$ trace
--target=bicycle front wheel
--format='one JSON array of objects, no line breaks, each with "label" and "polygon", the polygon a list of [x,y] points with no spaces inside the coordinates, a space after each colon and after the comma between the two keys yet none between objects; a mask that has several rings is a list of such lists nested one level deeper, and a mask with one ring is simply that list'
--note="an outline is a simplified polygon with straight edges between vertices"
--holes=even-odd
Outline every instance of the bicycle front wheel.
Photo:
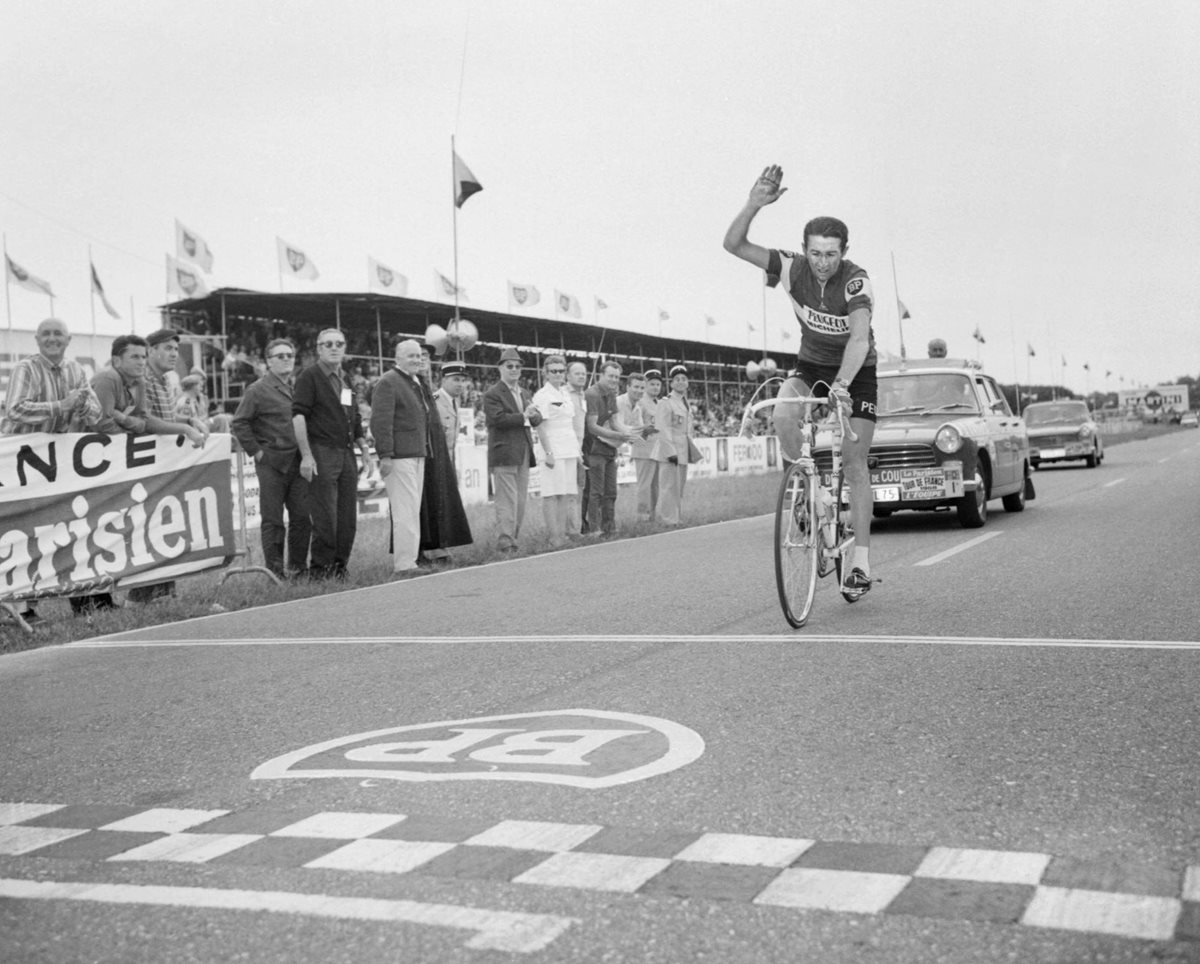
[{"label": "bicycle front wheel", "polygon": [[775,566],[778,595],[785,618],[792,627],[799,628],[805,624],[812,610],[818,574],[819,533],[815,481],[798,463],[792,463],[785,472],[778,495],[775,524]]}]

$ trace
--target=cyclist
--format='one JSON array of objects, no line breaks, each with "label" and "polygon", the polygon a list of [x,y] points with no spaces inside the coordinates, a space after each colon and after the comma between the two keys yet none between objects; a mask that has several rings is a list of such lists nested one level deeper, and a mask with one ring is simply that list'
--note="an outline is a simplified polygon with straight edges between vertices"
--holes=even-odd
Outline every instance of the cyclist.
[{"label": "cyclist", "polygon": [[[857,440],[843,439],[843,455],[855,541],[851,570],[842,587],[848,599],[857,598],[871,588],[869,556],[872,492],[867,459],[874,432],[877,400],[876,356],[871,321],[874,294],[866,271],[844,258],[848,245],[847,225],[833,217],[817,217],[804,226],[804,254],[765,248],[748,240],[749,226],[760,209],[778,200],[787,189],[781,186],[783,171],[778,165],[770,165],[757,178],[746,202],[725,233],[724,249],[764,271],[770,288],[783,282],[802,330],[796,367],[790,371],[779,393],[780,398],[826,393],[848,417]],[[776,411],[775,428],[785,458],[800,451],[799,411],[793,419]]]}]

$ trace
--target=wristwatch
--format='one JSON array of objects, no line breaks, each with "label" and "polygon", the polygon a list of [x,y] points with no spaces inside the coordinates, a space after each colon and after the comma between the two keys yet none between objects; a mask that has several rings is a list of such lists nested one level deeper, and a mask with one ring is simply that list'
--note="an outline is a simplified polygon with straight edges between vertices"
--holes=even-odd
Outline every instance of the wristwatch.
[{"label": "wristwatch", "polygon": [[840,387],[848,391],[850,384],[847,380],[842,377],[836,377],[834,383],[834,387]]}]

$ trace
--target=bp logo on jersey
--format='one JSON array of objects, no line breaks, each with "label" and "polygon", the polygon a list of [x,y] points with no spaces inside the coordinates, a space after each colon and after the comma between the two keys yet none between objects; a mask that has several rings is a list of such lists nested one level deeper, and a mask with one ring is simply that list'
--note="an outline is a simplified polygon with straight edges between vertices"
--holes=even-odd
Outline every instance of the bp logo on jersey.
[{"label": "bp logo on jersey", "polygon": [[693,729],[671,721],[643,715],[584,709],[568,709],[406,725],[351,735],[308,746],[269,760],[253,771],[250,779],[317,778],[387,779],[413,782],[477,780],[546,783],[592,789],[616,786],[665,773],[691,763],[704,752],[704,741]]},{"label": "bp logo on jersey", "polygon": [[856,296],[864,295],[873,301],[873,293],[869,279],[865,277],[859,277],[851,279],[846,285],[844,293],[847,301]]}]

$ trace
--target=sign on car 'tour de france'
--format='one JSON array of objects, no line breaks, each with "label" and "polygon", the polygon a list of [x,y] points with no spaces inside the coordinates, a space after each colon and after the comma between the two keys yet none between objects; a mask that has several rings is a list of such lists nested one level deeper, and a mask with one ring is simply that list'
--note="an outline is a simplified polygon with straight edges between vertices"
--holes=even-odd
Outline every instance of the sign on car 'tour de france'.
[{"label": "sign on car 'tour de france'", "polygon": [[254,770],[250,779],[313,778],[385,779],[416,782],[480,780],[544,783],[591,789],[611,787],[667,773],[695,761],[704,752],[704,740],[692,729],[668,720],[636,714],[586,709],[567,709],[415,724],[354,734],[301,748],[267,761]]}]

